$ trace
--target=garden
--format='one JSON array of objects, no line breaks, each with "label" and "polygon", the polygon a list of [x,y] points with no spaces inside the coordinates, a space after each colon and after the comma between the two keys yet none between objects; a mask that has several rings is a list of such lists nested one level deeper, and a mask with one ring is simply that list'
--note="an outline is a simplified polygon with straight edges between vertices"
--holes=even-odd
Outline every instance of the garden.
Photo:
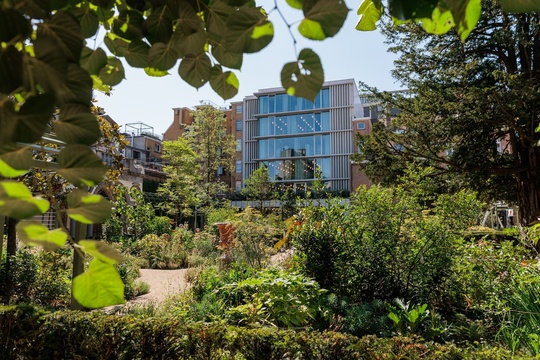
[{"label": "garden", "polygon": [[[375,187],[358,189],[348,200],[330,197],[324,200],[298,200],[292,217],[283,220],[281,209],[236,209],[227,204],[206,210],[206,227],[193,231],[186,223],[173,229],[169,218],[155,215],[155,209],[138,194],[138,206],[125,206],[123,195],[117,198],[112,216],[103,224],[103,240],[122,255],[123,261],[115,266],[123,282],[125,299],[129,300],[149,291],[148,285],[137,280],[140,268],[161,269],[188,268],[186,280],[190,285],[186,291],[171,295],[161,304],[117,306],[106,310],[69,311],[72,251],[63,248],[52,252],[20,245],[11,263],[10,275],[14,288],[0,309],[0,352],[3,358],[77,358],[115,359],[210,358],[220,359],[333,358],[532,358],[540,354],[540,293],[536,227],[510,228],[499,231],[477,227],[477,221],[483,205],[472,192],[463,191],[450,195],[429,196],[402,186],[391,188]],[[221,241],[216,223],[224,223],[235,233],[231,243]],[[7,272],[2,267],[2,294],[6,294]],[[279,252],[284,261],[270,261]]]}]

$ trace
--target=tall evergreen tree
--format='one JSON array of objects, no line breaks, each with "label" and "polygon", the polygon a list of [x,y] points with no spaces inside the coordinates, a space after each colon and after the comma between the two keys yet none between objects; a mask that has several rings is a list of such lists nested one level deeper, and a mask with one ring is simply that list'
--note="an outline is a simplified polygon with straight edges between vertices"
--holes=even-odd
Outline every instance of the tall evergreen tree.
[{"label": "tall evergreen tree", "polygon": [[492,200],[504,200],[518,203],[520,221],[525,225],[540,216],[539,146],[540,92],[540,13],[512,14],[503,12],[495,1],[485,0],[483,4],[482,18],[465,43],[453,32],[439,37],[427,34],[418,26],[413,24],[397,27],[386,27],[384,31],[392,52],[399,54],[393,75],[409,90],[408,94],[379,94],[381,100],[401,110],[391,127],[376,126],[372,135],[358,139],[361,153],[357,157],[363,170],[370,176],[382,182],[390,182],[411,163],[431,165],[447,177],[440,184],[474,188]]}]

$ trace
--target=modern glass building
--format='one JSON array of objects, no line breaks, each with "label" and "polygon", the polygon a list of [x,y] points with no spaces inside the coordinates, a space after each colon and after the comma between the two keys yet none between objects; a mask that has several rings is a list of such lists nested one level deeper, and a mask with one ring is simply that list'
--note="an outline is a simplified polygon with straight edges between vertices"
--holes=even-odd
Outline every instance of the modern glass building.
[{"label": "modern glass building", "polygon": [[288,95],[283,88],[264,89],[243,99],[243,163],[242,176],[243,180],[247,179],[255,169],[261,166],[268,167],[270,179],[284,187],[292,187],[297,190],[308,190],[315,179],[317,170],[319,170],[326,185],[329,190],[351,190],[351,169],[350,156],[353,152],[353,119],[363,117],[363,110],[355,81],[351,79],[325,82],[314,102]]}]

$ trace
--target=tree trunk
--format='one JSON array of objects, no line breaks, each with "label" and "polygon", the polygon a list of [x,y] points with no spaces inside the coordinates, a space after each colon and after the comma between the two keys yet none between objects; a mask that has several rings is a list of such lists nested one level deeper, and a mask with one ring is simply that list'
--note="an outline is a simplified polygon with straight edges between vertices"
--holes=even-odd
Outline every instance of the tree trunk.
[{"label": "tree trunk", "polygon": [[528,164],[524,164],[525,170],[516,174],[518,201],[520,226],[526,226],[537,220],[540,216],[540,181],[538,169],[539,151],[539,147],[533,147],[529,149],[527,158]]},{"label": "tree trunk", "polygon": [[14,291],[13,277],[12,270],[12,264],[13,260],[16,255],[17,248],[16,229],[16,225],[18,220],[12,218],[6,217],[7,231],[7,238],[6,261],[5,267],[6,277],[6,287],[5,302],[9,303]]}]

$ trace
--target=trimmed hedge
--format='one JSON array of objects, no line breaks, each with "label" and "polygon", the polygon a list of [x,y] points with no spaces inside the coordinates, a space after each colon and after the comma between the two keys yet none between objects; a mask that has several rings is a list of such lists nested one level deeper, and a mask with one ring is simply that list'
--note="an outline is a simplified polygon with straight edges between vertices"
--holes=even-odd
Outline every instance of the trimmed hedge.
[{"label": "trimmed hedge", "polygon": [[223,324],[183,324],[173,319],[131,316],[127,315],[108,315],[101,312],[88,313],[72,311],[46,312],[33,307],[0,306],[0,359],[165,359],[315,359],[506,359],[511,357],[509,353],[499,348],[462,349],[449,345],[415,343],[413,339],[401,338],[384,339],[373,336],[359,337],[333,332],[297,331],[272,328],[262,328],[252,329],[228,326]]}]

